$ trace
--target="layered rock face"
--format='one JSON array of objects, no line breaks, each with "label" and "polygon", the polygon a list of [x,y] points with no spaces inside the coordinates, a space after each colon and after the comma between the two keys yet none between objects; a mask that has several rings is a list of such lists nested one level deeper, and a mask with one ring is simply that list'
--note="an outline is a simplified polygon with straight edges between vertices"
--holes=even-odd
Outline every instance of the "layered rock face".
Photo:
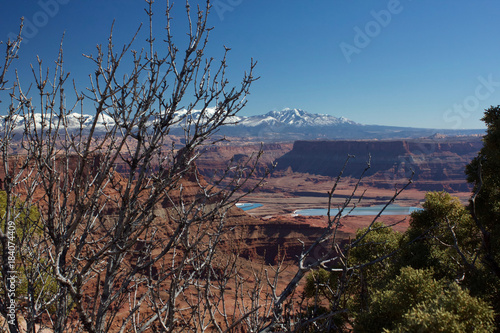
[{"label": "layered rock face", "polygon": [[306,173],[337,177],[342,169],[347,158],[351,156],[343,174],[345,176],[359,177],[369,162],[370,166],[365,175],[369,181],[390,185],[392,181],[409,177],[414,170],[415,187],[427,190],[462,190],[466,188],[464,168],[478,152],[482,146],[482,141],[478,138],[467,138],[469,139],[451,141],[437,140],[357,141],[297,141],[290,152],[277,159],[277,170],[290,170],[294,172]]},{"label": "layered rock face", "polygon": [[[258,177],[265,175],[267,170],[271,169],[275,160],[287,153],[292,149],[292,143],[276,143],[272,144],[265,144],[261,146],[260,144],[234,145],[214,145],[206,147],[196,161],[197,167],[200,173],[208,179],[215,178],[226,170],[228,166],[243,165],[249,162],[248,167],[255,165],[256,169],[254,175]],[[258,153],[261,148],[263,152],[256,162]]]}]

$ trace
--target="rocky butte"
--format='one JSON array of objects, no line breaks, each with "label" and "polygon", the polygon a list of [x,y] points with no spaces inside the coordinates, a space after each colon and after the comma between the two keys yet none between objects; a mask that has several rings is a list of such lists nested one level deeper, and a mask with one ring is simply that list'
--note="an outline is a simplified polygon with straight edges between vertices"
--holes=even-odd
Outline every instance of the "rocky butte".
[{"label": "rocky butte", "polygon": [[414,186],[422,190],[467,190],[467,185],[465,181],[464,168],[478,152],[483,145],[480,137],[457,137],[453,138],[436,138],[428,139],[380,141],[376,140],[298,141],[294,142],[293,149],[276,160],[277,164],[277,170],[288,170],[294,172],[336,177],[341,170],[348,156],[351,156],[343,176],[359,177],[370,161],[370,168],[366,173],[367,180],[382,186],[391,185],[391,181],[409,177],[414,172]]}]

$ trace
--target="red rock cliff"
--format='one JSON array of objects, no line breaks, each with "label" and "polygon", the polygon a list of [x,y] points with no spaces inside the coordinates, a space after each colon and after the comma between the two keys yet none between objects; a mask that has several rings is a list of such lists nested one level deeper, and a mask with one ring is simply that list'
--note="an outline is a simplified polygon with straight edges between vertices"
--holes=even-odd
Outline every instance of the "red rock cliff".
[{"label": "red rock cliff", "polygon": [[[432,181],[444,184],[453,181],[461,181],[465,184],[464,168],[482,147],[482,142],[477,138],[461,139],[456,139],[452,141],[434,140],[427,139],[407,141],[402,140],[394,141],[297,141],[290,152],[277,159],[277,170],[285,170],[290,169],[294,172],[306,173],[330,176],[337,176],[341,170],[348,155],[353,155],[345,171],[343,176],[359,177],[366,166],[371,155],[371,167],[365,175],[371,179],[386,180],[409,177],[412,169],[415,173],[414,179],[417,184]],[[444,188],[428,188],[431,190]]]}]

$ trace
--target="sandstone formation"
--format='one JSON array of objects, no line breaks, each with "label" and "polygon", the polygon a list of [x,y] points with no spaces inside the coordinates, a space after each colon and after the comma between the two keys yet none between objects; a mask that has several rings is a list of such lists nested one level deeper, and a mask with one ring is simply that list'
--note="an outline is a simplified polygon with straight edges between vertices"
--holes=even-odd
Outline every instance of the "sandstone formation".
[{"label": "sandstone formation", "polygon": [[393,181],[409,177],[414,170],[414,186],[426,190],[464,190],[467,186],[465,180],[464,168],[478,152],[482,146],[482,141],[477,137],[465,139],[446,140],[442,139],[379,141],[372,140],[360,141],[296,141],[291,151],[277,159],[277,171],[291,170],[295,172],[336,177],[339,174],[348,156],[352,155],[343,176],[359,177],[370,160],[370,168],[366,173],[366,181],[378,186],[392,186]]},{"label": "sandstone formation", "polygon": [[263,153],[259,158],[256,165],[256,171],[255,176],[261,176],[265,175],[266,171],[272,169],[275,161],[292,149],[292,143],[281,143],[265,144],[261,145],[257,143],[251,144],[236,144],[214,145],[205,147],[196,162],[199,172],[208,179],[216,178],[230,165],[242,165],[250,161],[249,166],[253,165],[258,153],[261,148]]}]

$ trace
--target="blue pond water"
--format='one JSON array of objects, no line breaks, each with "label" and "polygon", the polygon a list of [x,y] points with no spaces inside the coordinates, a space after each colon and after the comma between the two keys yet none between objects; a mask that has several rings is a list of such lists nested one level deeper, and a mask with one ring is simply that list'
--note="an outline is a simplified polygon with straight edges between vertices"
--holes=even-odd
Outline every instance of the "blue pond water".
[{"label": "blue pond water", "polygon": [[[413,207],[403,207],[396,205],[389,205],[384,211],[381,215],[408,215],[415,211],[423,210],[421,208]],[[358,207],[353,210],[349,215],[361,216],[372,215],[377,215],[384,206],[385,205],[376,205],[369,207]],[[302,210],[298,210],[293,213],[304,216],[327,216],[327,209],[304,209]],[[332,208],[331,213],[333,215],[337,214],[337,209]],[[351,210],[349,209],[344,210],[344,215],[348,213]]]},{"label": "blue pond water", "polygon": [[257,208],[263,206],[262,204],[256,203],[237,203],[236,205],[237,207],[242,209],[242,210],[246,211]]}]

